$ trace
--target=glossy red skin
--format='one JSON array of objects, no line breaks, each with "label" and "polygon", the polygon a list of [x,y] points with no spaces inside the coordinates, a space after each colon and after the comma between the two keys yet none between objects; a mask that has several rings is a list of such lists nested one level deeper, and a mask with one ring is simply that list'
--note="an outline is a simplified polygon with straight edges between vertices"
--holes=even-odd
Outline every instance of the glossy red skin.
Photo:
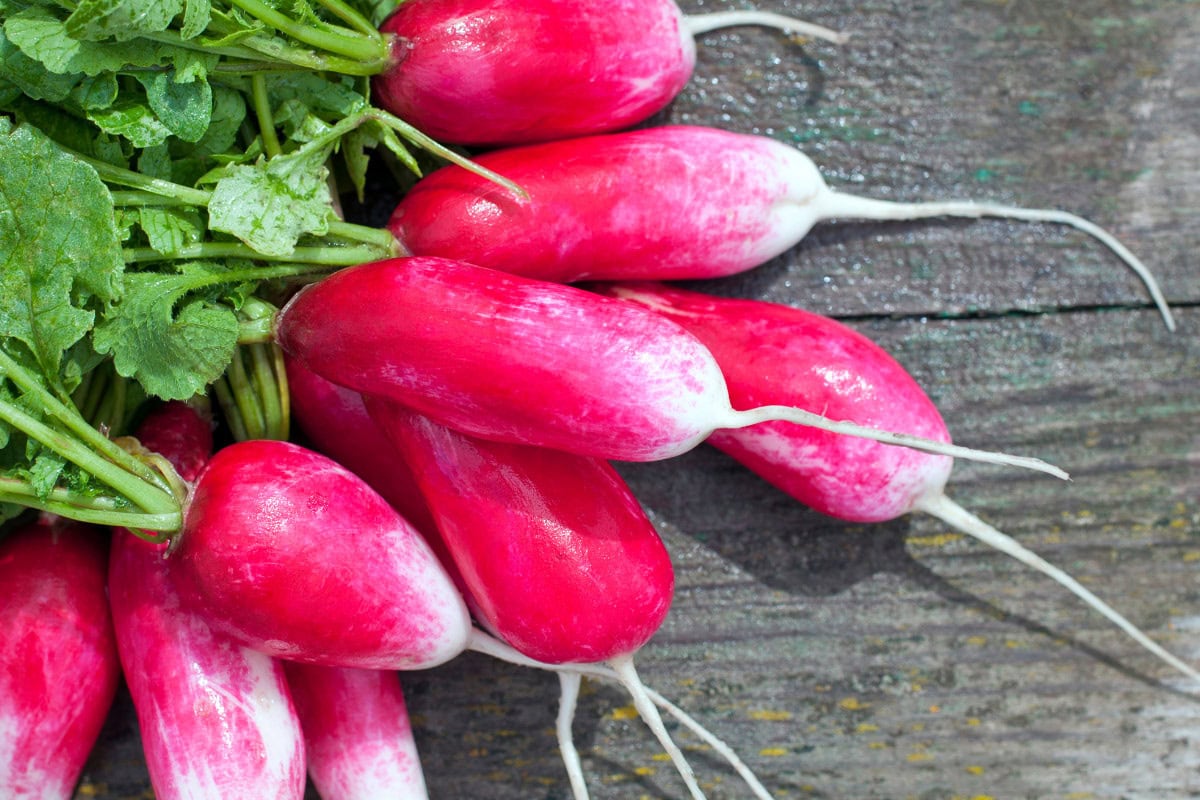
[{"label": "glossy red skin", "polygon": [[[645,305],[686,327],[710,348],[724,372],[735,408],[746,408],[766,404],[786,404],[875,427],[949,443],[951,437],[933,402],[900,364],[870,339],[834,320],[794,308],[760,301],[727,299],[653,284],[594,285],[595,290]],[[946,457],[785,423],[774,422],[715,433],[707,440],[807,506],[842,519],[865,522],[889,520],[909,512],[920,498],[943,492],[953,461]]]},{"label": "glossy red skin", "polygon": [[137,438],[144,448],[160,455],[169,460],[179,476],[188,482],[194,481],[210,456],[213,449],[213,426],[211,418],[185,403],[173,400],[153,408],[140,423],[137,432]]},{"label": "glossy red skin", "polygon": [[325,379],[305,367],[294,358],[286,358],[286,369],[293,418],[316,450],[330,457],[362,478],[384,497],[401,515],[425,535],[436,532],[436,526],[412,472],[367,412],[360,394]]},{"label": "glossy red skin", "polygon": [[487,627],[524,654],[545,663],[595,663],[630,654],[647,642],[666,618],[673,592],[673,572],[668,552],[630,489],[606,461],[542,448],[480,440],[456,432],[394,404],[369,397],[366,405],[413,467],[436,518],[442,536],[469,588],[473,609]]},{"label": "glossy red skin", "polygon": [[293,358],[285,358],[293,417],[318,451],[332,458],[367,482],[422,534],[461,592],[465,586],[437,531],[437,526],[410,468],[375,421],[370,416],[359,393],[328,381],[305,367]]},{"label": "glossy red skin", "polygon": [[386,797],[390,800],[425,800],[428,796],[400,682],[395,672],[389,671],[335,668],[287,662],[286,672],[304,732],[309,774],[322,800],[367,800]]},{"label": "glossy red skin", "polygon": [[417,183],[399,202],[387,226],[413,255],[445,257],[548,281],[693,279],[725,276],[752,268],[793,247],[818,219],[816,198],[828,190],[812,162],[794,148],[768,138],[701,127],[661,126],[628,132],[505,149],[477,156],[476,161],[520,185],[531,197],[523,201],[496,184],[456,166],[440,168]]},{"label": "glossy red skin", "polygon": [[[280,663],[212,630],[200,616],[182,606],[169,566],[163,556],[166,545],[153,545],[125,531],[114,531],[109,571],[110,601],[122,665],[138,718],[142,744],[151,783],[158,800],[195,800],[212,797],[299,799],[305,794],[305,758],[302,735]],[[138,428],[140,443],[170,460],[185,480],[195,480],[212,450],[212,425],[188,405],[172,401],[151,412]]]},{"label": "glossy red skin", "polygon": [[543,141],[619,129],[643,120],[665,107],[690,79],[695,63],[695,45],[673,0],[484,0],[406,0],[380,27],[397,38],[392,47],[397,64],[372,82],[375,102],[442,142],[476,145]]},{"label": "glossy red skin", "polygon": [[36,522],[20,528],[0,540],[0,796],[10,800],[63,800],[70,798],[114,698],[121,671],[104,589],[108,552],[107,537],[100,531],[69,522]]},{"label": "glossy red skin", "polygon": [[464,650],[471,629],[462,597],[419,533],[364,481],[325,456],[288,442],[254,440],[228,446],[215,453],[198,478],[187,503],[183,528],[170,558],[183,602],[217,629],[266,654],[310,663],[380,669],[419,669],[443,663]]},{"label": "glossy red skin", "polygon": [[705,347],[676,324],[637,306],[561,285],[531,280],[438,258],[399,258],[344,269],[298,293],[280,313],[275,337],[286,353],[321,376],[362,393],[388,397],[459,430],[485,438],[544,446],[614,460],[643,461],[668,457],[690,449],[726,420],[729,410],[723,378]]}]

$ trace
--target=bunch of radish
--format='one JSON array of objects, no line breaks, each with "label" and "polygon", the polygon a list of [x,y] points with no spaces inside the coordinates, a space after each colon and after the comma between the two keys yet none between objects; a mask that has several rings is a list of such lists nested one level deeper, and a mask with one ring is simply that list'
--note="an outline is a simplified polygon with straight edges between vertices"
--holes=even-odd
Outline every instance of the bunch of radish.
[{"label": "bunch of radish", "polygon": [[[401,256],[352,265],[300,288],[287,287],[253,345],[276,354],[281,400],[300,423],[298,442],[268,438],[228,419],[214,452],[214,422],[194,404],[154,404],[125,444],[179,509],[165,536],[118,529],[109,534],[48,516],[0,539],[0,795],[69,797],[123,671],[138,718],[150,781],[158,798],[301,798],[308,778],[324,800],[428,796],[398,671],[431,669],[471,650],[556,674],[562,692],[555,730],[574,798],[585,800],[589,782],[573,740],[573,720],[583,677],[623,686],[694,799],[706,794],[661,715],[684,725],[730,764],[757,798],[772,796],[731,749],[639,678],[632,661],[667,619],[676,580],[670,555],[642,505],[611,462],[663,461],[710,443],[805,505],[847,521],[880,522],[918,511],[931,514],[1058,582],[1179,673],[1200,681],[1200,672],[1163,648],[1079,581],[957,505],[945,494],[953,457],[1067,475],[1038,459],[958,446],[929,397],[892,357],[866,338],[830,319],[779,304],[725,299],[662,283],[741,274],[791,249],[821,220],[987,216],[1067,225],[1097,239],[1142,279],[1169,329],[1172,315],[1147,267],[1106,230],[1070,212],[967,201],[883,202],[832,190],[806,155],[770,138],[683,124],[627,130],[665,107],[691,76],[696,34],[723,25],[767,25],[840,42],[844,37],[827,29],[759,12],[686,17],[670,0],[623,0],[611,7],[561,0],[406,0],[381,27],[388,50],[371,67],[354,67],[358,38],[333,29],[313,37],[339,52],[323,66],[372,77],[374,100],[436,140],[490,150],[421,178],[399,199],[386,228]],[[52,692],[70,669],[90,678],[74,696]],[[358,15],[333,14],[362,28]]]}]

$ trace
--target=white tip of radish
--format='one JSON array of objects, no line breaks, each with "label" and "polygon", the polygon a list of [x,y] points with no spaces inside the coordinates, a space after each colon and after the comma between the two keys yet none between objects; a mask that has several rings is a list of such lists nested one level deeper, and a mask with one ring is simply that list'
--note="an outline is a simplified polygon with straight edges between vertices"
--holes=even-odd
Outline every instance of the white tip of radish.
[{"label": "white tip of radish", "polygon": [[895,433],[861,425],[852,422],[831,420],[818,414],[793,407],[772,405],[752,409],[730,411],[730,417],[719,427],[734,429],[770,421],[785,421],[829,431],[835,433],[877,441],[883,443],[967,460],[1025,468],[1045,473],[1069,481],[1069,474],[1060,468],[1036,458],[973,449],[906,434]]},{"label": "white tip of radish", "polygon": [[1064,571],[1046,561],[1007,535],[995,529],[945,496],[940,494],[928,497],[917,503],[915,509],[931,514],[951,526],[1008,555],[1051,578],[1109,620],[1145,649],[1193,681],[1200,681],[1200,672],[1163,648],[1123,616]]},{"label": "white tip of radish", "polygon": [[698,15],[690,15],[683,18],[693,36],[698,35],[722,28],[740,26],[761,26],[775,28],[783,31],[828,41],[838,44],[845,44],[851,34],[833,30],[825,27],[772,12],[749,10],[736,10]]},{"label": "white tip of radish", "polygon": [[560,751],[575,800],[588,800],[589,795],[580,758],[574,743],[572,727],[581,686],[582,678],[581,674],[558,670],[560,685],[560,702],[556,722],[556,732]]},{"label": "white tip of radish", "polygon": [[1005,205],[970,201],[942,201],[903,203],[865,198],[830,190],[822,194],[813,203],[814,210],[824,219],[912,220],[939,217],[958,217],[976,219],[986,217],[1066,225],[1093,237],[1117,255],[1142,281],[1159,311],[1168,330],[1175,331],[1176,325],[1168,304],[1155,278],[1145,264],[1109,232],[1092,222],[1069,212],[1053,209],[1029,209]]}]

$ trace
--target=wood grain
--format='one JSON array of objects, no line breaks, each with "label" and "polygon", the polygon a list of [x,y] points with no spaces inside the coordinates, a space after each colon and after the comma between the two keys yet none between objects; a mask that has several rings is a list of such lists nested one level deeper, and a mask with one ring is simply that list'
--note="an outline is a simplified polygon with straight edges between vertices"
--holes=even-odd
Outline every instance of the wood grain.
[{"label": "wood grain", "polygon": [[[956,500],[1072,573],[1174,652],[1200,663],[1200,302],[1200,47],[1200,4],[1183,0],[1036,2],[1032,0],[869,0],[852,4],[763,0],[756,5],[855,32],[846,47],[791,41],[768,29],[745,29],[702,36],[696,78],[660,121],[703,124],[770,135],[806,150],[836,188],[899,201],[961,197],[1071,210],[1111,228],[1156,271],[1179,317],[1179,333],[1167,334],[1137,280],[1097,243],[1069,229],[1002,222],[823,223],[797,248],[750,274],[702,285],[707,291],[792,304],[842,318],[891,350],[935,398],[959,443],[1044,457],[1072,472],[1072,482],[988,466],[959,464],[950,488]],[[677,565],[678,593],[669,621],[638,659],[642,676],[737,749],[780,798],[1073,798],[1180,798],[1200,796],[1200,687],[1188,686],[1050,581],[925,517],[880,525],[848,525],[809,512],[710,448],[668,462],[620,468],[659,524]],[[404,679],[433,798],[569,798],[553,735],[556,680],[472,656]],[[683,798],[685,791],[619,690],[589,684],[575,728],[594,798]],[[77,796],[110,800],[150,796],[127,699],[119,701]],[[689,734],[676,729],[712,798],[750,798],[738,779]],[[750,5],[728,0],[688,1],[689,12]]]}]

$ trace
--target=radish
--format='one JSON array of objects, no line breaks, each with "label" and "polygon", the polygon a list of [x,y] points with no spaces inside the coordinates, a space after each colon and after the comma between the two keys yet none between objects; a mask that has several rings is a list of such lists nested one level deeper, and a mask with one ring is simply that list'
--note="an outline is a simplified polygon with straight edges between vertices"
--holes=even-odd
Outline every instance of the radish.
[{"label": "radish", "polygon": [[900,203],[857,197],[829,189],[812,161],[792,147],[766,137],[691,126],[663,126],[610,135],[573,139],[492,152],[478,157],[476,162],[519,184],[529,195],[525,199],[455,166],[444,167],[418,182],[399,202],[387,226],[413,255],[444,257],[551,281],[700,279],[724,276],[748,270],[794,247],[818,221],[836,218],[895,220],[948,216],[995,217],[1065,224],[1089,234],[1113,250],[1145,282],[1169,329],[1175,329],[1171,313],[1150,271],[1112,235],[1083,218],[1058,210],[1033,210],[967,201]]},{"label": "radish", "polygon": [[115,696],[120,669],[105,593],[107,541],[97,530],[47,517],[16,529],[0,542],[0,796],[8,800],[67,800],[71,796]]},{"label": "radish", "polygon": [[[548,668],[471,626],[463,599],[423,539],[364,482],[329,458],[291,443],[269,440],[237,442],[217,452],[198,475],[185,514],[184,527],[167,552],[172,574],[184,603],[210,625],[256,650],[303,663],[370,669],[417,669],[435,666],[470,648],[522,666]],[[730,750],[677,708],[647,689],[646,695],[710,742],[744,777],[748,771]],[[553,668],[625,682],[629,677],[595,666],[557,665]]]},{"label": "radish", "polygon": [[[399,455],[380,426],[368,414],[361,396],[343,387],[336,386],[288,359],[287,372],[294,410],[302,428],[327,448],[326,453],[338,457],[349,456],[362,478],[391,497],[398,496],[411,503],[420,492],[411,468]],[[563,693],[557,727],[560,746],[576,796],[581,797],[586,792],[578,757],[573,744],[570,730],[582,674],[611,679],[617,676],[592,671],[558,668]],[[770,798],[769,794],[749,769],[732,750],[680,709],[647,687],[647,695],[727,760],[759,798]],[[429,524],[419,528],[468,600],[472,601],[470,589],[459,573],[423,499],[416,498],[424,515],[429,517]],[[494,650],[493,646],[476,647],[489,641],[481,638],[473,647],[505,660],[512,660],[512,653]],[[538,668],[546,668],[544,663],[520,662]]]},{"label": "radish", "polygon": [[[868,425],[880,425],[947,442],[951,437],[933,403],[903,367],[871,340],[834,320],[791,307],[758,301],[726,299],[650,283],[595,285],[594,290],[641,305],[685,327],[708,346],[720,364],[735,405],[783,403],[818,409]],[[944,494],[952,464],[950,458],[880,445],[869,441],[834,436],[822,431],[776,423],[768,423],[740,430],[716,432],[707,440],[774,485],[818,511],[849,521],[886,521],[914,511],[926,512],[1054,579],[1137,641],[1140,645],[1188,677],[1200,680],[1200,673],[1164,649],[1072,577],[958,505]]]},{"label": "radish", "polygon": [[[717,363],[701,342],[675,323],[639,306],[567,286],[529,279],[440,258],[398,258],[347,268],[297,293],[277,315],[274,334],[283,351],[320,376],[360,392],[398,401],[451,427],[479,437],[543,446],[607,459],[637,461],[662,459],[690,450],[718,428],[734,428],[778,419],[974,459],[1019,465],[1065,475],[1040,461],[986,453],[827,419],[817,414],[779,405],[734,411]],[[363,314],[367,308],[387,309],[385,314]]]},{"label": "radish", "polygon": [[426,800],[428,794],[400,683],[396,672],[328,667],[286,662],[286,675],[303,728],[309,775],[322,800],[373,800],[386,797],[392,800]]},{"label": "radish", "polygon": [[[623,681],[641,714],[675,762],[694,796],[702,796],[688,763],[670,737],[634,669],[632,654],[649,640],[667,616],[675,581],[668,552],[631,491],[610,465],[602,460],[536,447],[472,439],[392,403],[368,397],[367,407],[413,470],[436,519],[439,533],[464,579],[475,614],[489,630],[527,656],[545,663],[607,663]],[[562,673],[563,701],[557,731],[576,797],[587,795],[569,730],[579,683],[579,674]]]},{"label": "radish", "polygon": [[382,669],[419,669],[443,663],[466,649],[471,628],[463,600],[421,536],[362,480],[332,460],[292,443],[254,439],[224,447],[211,458],[195,482],[185,512],[184,525],[169,554],[181,595],[216,628],[269,655],[325,665]]},{"label": "radish", "polygon": [[[212,630],[201,617],[182,607],[169,565],[162,558],[166,545],[154,545],[126,531],[115,531],[109,570],[110,601],[121,661],[138,718],[143,749],[152,786],[158,800],[230,797],[303,798],[305,781],[304,744],[281,664]],[[139,425],[138,436],[142,446],[170,460],[183,480],[194,480],[212,448],[212,426],[188,405],[174,401],[157,408]]]},{"label": "radish", "polygon": [[583,0],[406,0],[379,27],[392,38],[393,65],[372,82],[376,102],[433,138],[448,143],[475,145],[543,141],[620,129],[642,121],[665,107],[690,79],[695,65],[695,34],[730,25],[766,25],[839,42],[845,37],[828,29],[769,13],[746,11],[684,17],[673,0],[619,0],[600,4]]}]

